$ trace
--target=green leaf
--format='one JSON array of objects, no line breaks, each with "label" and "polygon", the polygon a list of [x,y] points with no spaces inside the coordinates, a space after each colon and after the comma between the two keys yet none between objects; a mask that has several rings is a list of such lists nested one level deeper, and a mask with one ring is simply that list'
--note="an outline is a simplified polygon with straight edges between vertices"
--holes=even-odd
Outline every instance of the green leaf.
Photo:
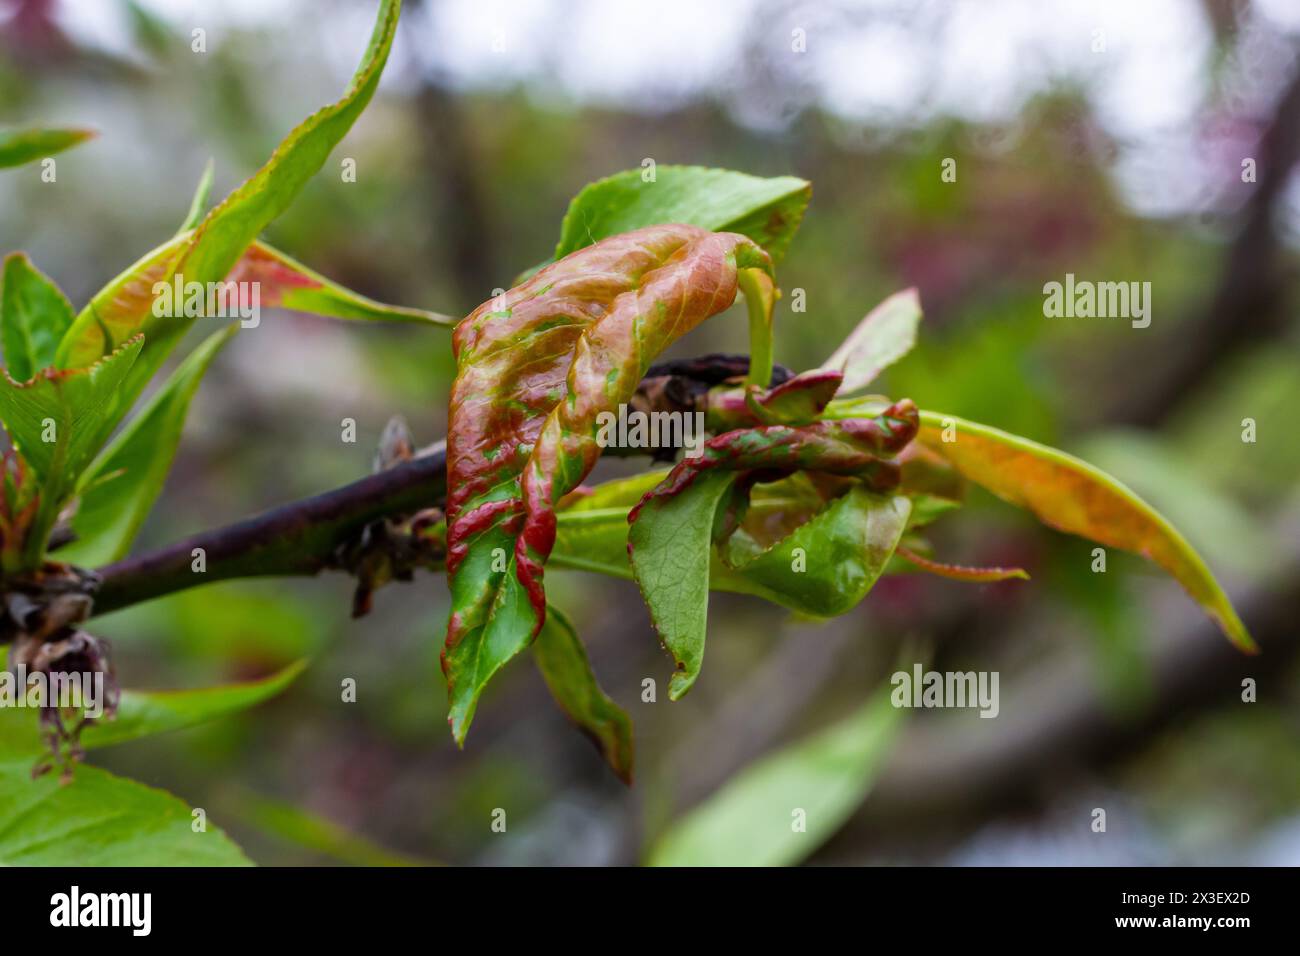
[{"label": "green leaf", "polygon": [[[797,477],[780,482],[755,486],[745,521],[763,529],[778,528],[775,540],[753,540],[742,526],[728,542],[734,560],[725,564],[713,550],[709,564],[709,589],[753,595],[804,615],[825,618],[843,613],[863,600],[885,569],[887,560],[907,528],[912,526],[910,496],[879,497],[859,487],[829,502],[820,497],[792,496]],[[631,533],[626,518],[631,507],[664,477],[661,471],[599,485],[593,496],[557,513],[557,543],[551,559],[552,566],[625,578],[634,578],[627,545]]]},{"label": "green leaf", "polygon": [[679,494],[651,498],[631,526],[628,537],[632,568],[656,629],[675,662],[676,669],[670,682],[669,697],[675,701],[688,691],[698,677],[704,651],[709,593],[709,573],[716,516],[720,505],[736,480],[736,473],[717,471],[704,474]]},{"label": "green leaf", "polygon": [[52,364],[59,341],[73,321],[72,306],[53,282],[37,270],[23,253],[15,253],[6,257],[0,281],[0,338],[3,342],[4,358],[8,374],[17,381],[25,381]]},{"label": "green leaf", "polygon": [[310,177],[316,173],[370,101],[391,47],[401,6],[400,0],[381,0],[377,20],[367,51],[347,91],[339,101],[316,112],[286,137],[266,165],[211,211],[196,229],[155,250],[96,295],[79,316],[60,345],[57,362],[63,369],[86,365],[140,331],[147,337],[140,358],[121,389],[113,412],[119,421],[195,320],[190,318],[153,315],[154,285],[181,276],[186,284],[223,281],[265,227],[287,209]]},{"label": "green leaf", "polygon": [[597,682],[583,645],[569,619],[552,606],[533,646],[534,658],[556,702],[571,721],[588,735],[614,772],[627,784],[632,784],[634,754],[631,721],[626,713],[606,695]]},{"label": "green leaf", "polygon": [[750,365],[745,380],[746,385],[766,390],[772,378],[773,368],[773,320],[777,290],[771,276],[759,270],[747,269],[738,274],[738,284],[744,296],[747,308],[750,349]]},{"label": "green leaf", "polygon": [[835,617],[848,611],[864,599],[885,569],[906,529],[912,502],[905,496],[881,497],[858,484],[775,545],[735,568],[715,568],[713,585],[755,595],[813,617]]},{"label": "green leaf", "polygon": [[124,557],[162,489],[171,468],[191,402],[211,361],[240,328],[236,323],[204,340],[184,361],[84,474],[79,483],[83,490],[72,524],[78,538],[58,552],[61,559],[92,568]]},{"label": "green leaf", "polygon": [[643,180],[644,169],[627,170],[586,186],[572,201],[564,219],[555,259],[607,237],[652,225],[682,223],[718,232],[734,232],[748,237],[768,252],[774,262],[779,262],[799,226],[811,196],[811,183],[795,177],[760,178],[728,170],[686,166],[657,166],[653,183]]},{"label": "green leaf", "polygon": [[627,547],[629,527],[627,517],[630,510],[669,473],[664,468],[606,482],[571,497],[557,513],[556,541],[550,561],[550,566],[599,573],[630,580],[632,576]]},{"label": "green leaf", "polygon": [[367,106],[377,88],[395,36],[402,0],[380,0],[376,22],[365,54],[341,100],[314,113],[284,139],[266,165],[215,208],[199,226],[184,253],[179,269],[188,279],[203,282],[219,280],[231,270],[257,235],[287,209],[307,182],[321,167]]},{"label": "green leaf", "polygon": [[[86,750],[109,746],[210,722],[250,708],[280,694],[304,671],[308,661],[299,660],[263,678],[246,682],[191,690],[151,691],[122,691],[116,717],[111,720],[100,720],[83,728],[79,741]],[[46,749],[39,732],[35,711],[26,708],[0,707],[0,761],[41,755]],[[79,776],[84,768],[78,767],[74,775]]]},{"label": "green leaf", "polygon": [[132,37],[138,45],[155,57],[161,57],[181,46],[182,50],[189,43],[173,32],[167,21],[144,6],[137,0],[125,0]]},{"label": "green leaf", "polygon": [[844,377],[839,390],[839,395],[846,396],[869,385],[881,371],[907,354],[914,346],[922,313],[916,289],[908,289],[891,296],[870,312],[827,360],[822,368],[841,371]]},{"label": "green leaf", "polygon": [[93,130],[75,128],[40,129],[0,131],[0,168],[14,167],[49,157],[81,143],[97,135]]},{"label": "green leaf", "polygon": [[90,766],[79,767],[71,783],[61,784],[56,773],[32,780],[28,761],[0,761],[0,866],[246,866],[252,863],[226,835],[209,822],[204,832],[194,832],[191,806],[172,795]]},{"label": "green leaf", "polygon": [[[902,711],[892,706],[888,691],[879,691],[858,712],[818,733],[750,765],[725,784],[723,788],[671,826],[649,851],[648,863],[655,866],[788,866],[807,858],[843,825],[866,797],[902,723]],[[795,831],[792,814],[802,809],[807,832]]]},{"label": "green leaf", "polygon": [[[1184,587],[1234,644],[1247,653],[1258,650],[1223,590],[1199,554],[1165,518],[1115,478],[1066,453],[990,427],[936,412],[922,412],[919,440],[951,462],[964,476],[1012,504],[1029,510],[1046,525],[1109,546],[1137,553],[1165,569]],[[955,427],[954,441],[943,441],[946,425]]]},{"label": "green leaf", "polygon": [[199,225],[206,214],[214,181],[214,160],[209,159],[200,178],[186,216],[175,236],[179,236],[191,231]]},{"label": "green leaf", "polygon": [[277,838],[353,866],[374,867],[418,867],[436,865],[429,861],[387,849],[326,819],[286,802],[246,794],[240,801],[242,816],[250,824]]},{"label": "green leaf", "polygon": [[63,504],[70,498],[77,481],[115,425],[114,401],[142,347],[141,337],[124,342],[112,355],[89,367],[63,371],[48,368],[25,383],[16,383],[6,374],[0,384],[0,417],[16,449],[38,478],[41,485],[40,511],[27,543],[27,560],[32,567],[39,562],[49,531]]}]

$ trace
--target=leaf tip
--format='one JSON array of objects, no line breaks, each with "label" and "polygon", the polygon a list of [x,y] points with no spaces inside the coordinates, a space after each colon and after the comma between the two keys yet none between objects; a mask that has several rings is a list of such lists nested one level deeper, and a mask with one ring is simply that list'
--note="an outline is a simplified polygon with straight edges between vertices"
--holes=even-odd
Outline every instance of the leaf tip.
[{"label": "leaf tip", "polygon": [[671,679],[669,689],[669,700],[674,701],[680,700],[692,687],[698,676],[698,672],[690,672],[686,670],[684,665],[680,665],[678,670]]}]

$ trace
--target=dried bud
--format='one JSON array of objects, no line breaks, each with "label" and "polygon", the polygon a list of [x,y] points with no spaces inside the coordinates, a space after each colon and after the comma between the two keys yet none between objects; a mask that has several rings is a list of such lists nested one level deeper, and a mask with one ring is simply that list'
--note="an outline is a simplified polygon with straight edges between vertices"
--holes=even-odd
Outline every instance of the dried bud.
[{"label": "dried bud", "polygon": [[[35,682],[46,690],[40,709],[40,723],[51,752],[33,768],[33,776],[47,772],[56,765],[62,766],[65,779],[69,778],[72,766],[83,754],[78,740],[82,729],[101,717],[110,719],[116,715],[121,693],[111,664],[109,643],[84,631],[65,628],[53,639],[25,633],[16,637],[9,656],[9,668],[21,678],[25,688]],[[59,699],[58,690],[78,685],[79,681],[81,707],[70,706],[68,701]],[[93,700],[98,716],[87,716],[82,708]]]}]

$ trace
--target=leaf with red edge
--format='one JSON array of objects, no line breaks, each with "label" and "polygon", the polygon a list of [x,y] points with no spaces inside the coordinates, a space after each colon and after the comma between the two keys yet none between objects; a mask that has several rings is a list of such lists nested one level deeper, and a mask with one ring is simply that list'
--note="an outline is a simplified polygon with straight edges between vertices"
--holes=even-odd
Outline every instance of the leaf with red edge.
[{"label": "leaf with red edge", "polygon": [[600,456],[598,417],[630,400],[653,359],[682,335],[735,301],[740,269],[772,270],[767,254],[746,237],[677,224],[654,226],[602,240],[552,264],[505,294],[480,306],[459,324],[452,339],[459,369],[453,386],[448,441],[448,573],[453,605],[442,662],[449,689],[450,721],[455,739],[462,743],[483,687],[496,671],[531,642],[545,617],[543,568],[556,540],[555,505],[584,479]]},{"label": "leaf with red edge", "polygon": [[842,372],[844,378],[840,394],[847,395],[866,387],[887,367],[906,355],[915,343],[918,326],[922,316],[918,292],[914,289],[907,289],[889,297],[866,316],[825,363],[824,368]]},{"label": "leaf with red edge", "polygon": [[385,304],[365,297],[330,280],[283,253],[261,242],[255,242],[247,250],[231,272],[228,281],[260,284],[260,306],[296,310],[314,315],[348,320],[409,322],[446,326],[456,325],[456,319],[421,309]]},{"label": "leaf with red edge", "polygon": [[[800,426],[773,425],[739,429],[716,436],[705,443],[701,455],[681,461],[643,501],[678,494],[704,473],[716,469],[783,476],[802,470],[857,477],[875,490],[884,491],[897,487],[901,476],[899,466],[888,459],[902,451],[917,433],[919,412],[910,400],[903,399],[870,418],[827,420]],[[636,510],[628,520],[635,522]]]},{"label": "leaf with red edge", "polygon": [[1028,580],[1030,576],[1024,569],[1011,567],[957,565],[936,561],[925,557],[900,544],[895,550],[896,554],[907,562],[926,572],[940,577],[972,583],[988,583],[1016,579]]}]

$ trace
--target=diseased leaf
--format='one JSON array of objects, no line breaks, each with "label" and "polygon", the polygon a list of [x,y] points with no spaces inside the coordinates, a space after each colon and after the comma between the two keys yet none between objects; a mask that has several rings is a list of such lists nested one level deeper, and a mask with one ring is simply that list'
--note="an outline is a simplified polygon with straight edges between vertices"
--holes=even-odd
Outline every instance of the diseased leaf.
[{"label": "diseased leaf", "polygon": [[588,185],[572,200],[564,220],[555,256],[556,260],[602,239],[656,224],[682,223],[717,232],[744,234],[768,252],[774,262],[779,262],[799,225],[811,196],[811,183],[795,177],[760,178],[728,170],[689,166],[657,165],[653,182],[645,182],[642,169],[627,170]]},{"label": "diseased leaf", "polygon": [[61,507],[71,495],[80,476],[115,426],[114,402],[141,349],[143,340],[138,336],[126,342],[111,355],[89,367],[70,370],[45,369],[26,383],[16,383],[6,374],[0,384],[0,417],[16,449],[41,482],[40,511],[27,543],[27,560],[32,567],[40,560],[48,533]]},{"label": "diseased leaf", "polygon": [[918,431],[918,412],[912,401],[905,399],[887,407],[872,417],[818,421],[801,426],[773,425],[734,429],[707,440],[700,455],[683,459],[646,499],[676,495],[705,473],[716,469],[753,472],[768,480],[805,470],[859,478],[878,491],[891,490],[899,484],[902,469],[891,458],[905,448]]},{"label": "diseased leaf", "polygon": [[865,387],[875,380],[881,371],[908,353],[914,346],[922,312],[916,289],[908,289],[891,296],[870,312],[826,361],[823,368],[842,372],[844,377],[838,394],[846,396]]},{"label": "diseased leaf", "polygon": [[626,713],[606,695],[597,682],[582,643],[568,618],[552,606],[533,646],[534,658],[556,702],[572,722],[588,735],[614,772],[627,784],[632,784],[634,754],[631,721]]},{"label": "diseased leaf", "polygon": [[0,281],[0,337],[3,345],[5,366],[10,376],[17,381],[27,381],[37,372],[52,365],[59,341],[73,321],[72,307],[64,295],[51,280],[36,270],[26,255],[15,253],[6,257]]},{"label": "diseased leaf", "polygon": [[194,831],[191,805],[163,791],[113,775],[97,767],[81,766],[70,784],[61,784],[56,773],[31,780],[29,760],[0,761],[0,866],[251,866],[245,854],[220,830],[209,821],[205,831]]},{"label": "diseased leaf", "polygon": [[688,691],[699,675],[706,637],[709,596],[709,573],[716,516],[721,502],[738,476],[734,472],[716,471],[702,476],[680,493],[650,498],[631,523],[627,541],[633,571],[660,638],[674,659],[675,671],[670,682],[669,697],[675,701]]},{"label": "diseased leaf", "polygon": [[712,403],[716,418],[725,415],[725,406],[742,400],[754,424],[807,424],[817,419],[840,387],[841,377],[838,372],[815,370],[797,375],[772,388],[760,388],[750,383],[742,394],[732,390],[720,390],[714,394]]},{"label": "diseased leaf", "polygon": [[230,278],[235,281],[260,283],[261,307],[279,307],[308,313],[319,316],[349,320],[413,322],[454,327],[458,319],[420,309],[384,304],[356,293],[324,277],[286,255],[261,242],[254,242],[232,272]]},{"label": "diseased leaf", "polygon": [[[659,634],[678,667],[670,685],[670,699],[682,697],[698,676],[705,640],[712,542],[728,538],[736,521],[720,510],[733,488],[745,500],[753,480],[771,480],[800,470],[861,478],[879,492],[898,485],[899,467],[886,459],[906,446],[918,428],[916,407],[905,400],[874,418],[812,423],[804,426],[763,426],[724,433],[706,441],[701,456],[682,460],[630,513],[629,551],[633,570]],[[774,546],[748,555],[728,573],[715,567],[714,577],[730,577],[731,589],[762,595],[816,614],[841,614],[865,595],[885,566],[905,528],[911,504],[903,497],[880,500],[859,484]]]},{"label": "diseased leaf", "polygon": [[767,255],[745,237],[668,224],[617,236],[579,250],[475,311],[457,326],[453,341],[459,371],[453,385],[448,440],[448,573],[453,605],[442,663],[448,681],[452,735],[462,743],[482,688],[494,673],[533,639],[545,615],[543,568],[554,546],[557,504],[584,479],[600,456],[598,416],[630,400],[652,360],[672,342],[734,302],[740,269],[771,270]]},{"label": "diseased leaf", "polygon": [[80,501],[72,523],[77,539],[59,551],[59,558],[92,568],[124,557],[164,485],[178,447],[191,400],[212,360],[240,328],[235,323],[205,340],[184,361],[82,476]]},{"label": "diseased leaf", "polygon": [[51,128],[47,129],[12,130],[0,131],[0,169],[19,166],[49,157],[81,143],[97,135],[93,130],[73,128]]},{"label": "diseased leaf", "polygon": [[[307,662],[300,660],[266,677],[246,682],[191,690],[151,691],[126,690],[121,693],[116,718],[87,725],[81,732],[80,743],[86,750],[109,746],[214,721],[257,705],[281,693],[303,672]],[[21,757],[40,756],[46,749],[40,735],[34,711],[23,708],[6,707],[0,710],[0,761]],[[74,776],[79,777],[85,768],[77,767]]]},{"label": "diseased leaf", "polygon": [[316,112],[286,137],[266,165],[211,211],[198,227],[155,250],[97,294],[80,314],[60,345],[57,362],[63,369],[87,365],[140,331],[146,335],[142,355],[120,390],[114,409],[115,421],[119,421],[195,320],[191,318],[153,314],[155,282],[170,283],[174,276],[203,285],[224,280],[264,228],[288,207],[310,177],[322,167],[329,155],[367,105],[376,88],[396,30],[401,0],[381,0],[376,25],[365,55],[347,91],[339,101]]},{"label": "diseased leaf", "polygon": [[[892,706],[888,691],[878,691],[857,713],[742,770],[716,793],[672,825],[652,847],[647,862],[654,866],[778,866],[795,864],[808,857],[842,826],[866,797],[902,723],[902,710]],[[795,830],[791,813],[802,810],[806,830]]]},{"label": "diseased leaf", "polygon": [[[1258,650],[1223,590],[1197,552],[1169,522],[1119,481],[1071,455],[987,426],[935,412],[922,412],[919,439],[954,465],[966,477],[1012,504],[1028,509],[1050,527],[1144,556],[1169,572],[1203,608],[1233,643],[1246,652]],[[955,426],[955,441],[943,442],[945,423]]]}]

